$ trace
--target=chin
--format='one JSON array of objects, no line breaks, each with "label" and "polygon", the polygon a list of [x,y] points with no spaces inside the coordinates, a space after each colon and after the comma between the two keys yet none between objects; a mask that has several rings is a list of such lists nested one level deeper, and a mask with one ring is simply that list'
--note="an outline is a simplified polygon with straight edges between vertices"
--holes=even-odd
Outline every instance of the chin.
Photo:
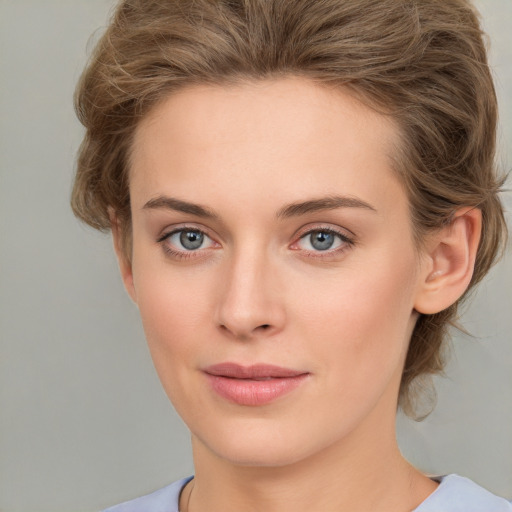
[{"label": "chin", "polygon": [[280,467],[292,465],[307,457],[298,447],[290,446],[276,446],[276,444],[268,441],[244,439],[241,443],[232,442],[226,443],[220,446],[211,446],[210,449],[215,452],[218,457],[223,459],[236,466],[251,467]]},{"label": "chin", "polygon": [[[277,424],[272,420],[260,418],[256,420],[237,422],[228,426],[224,424],[216,429],[211,428],[206,432],[198,432],[193,435],[193,444],[197,444],[217,457],[237,466],[250,467],[280,467],[292,465],[309,458],[329,445],[329,440],[310,429],[297,428],[297,424],[292,427]],[[316,439],[324,441],[325,446],[311,442]]]}]

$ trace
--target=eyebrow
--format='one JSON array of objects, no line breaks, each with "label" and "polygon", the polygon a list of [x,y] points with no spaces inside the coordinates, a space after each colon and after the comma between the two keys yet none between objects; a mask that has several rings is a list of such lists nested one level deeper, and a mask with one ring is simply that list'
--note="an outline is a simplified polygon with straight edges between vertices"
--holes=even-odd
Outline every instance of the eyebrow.
[{"label": "eyebrow", "polygon": [[[357,198],[346,196],[330,196],[289,204],[279,210],[276,216],[278,218],[287,218],[301,216],[313,212],[343,208],[360,208],[376,212],[376,209],[368,203]],[[144,204],[143,209],[167,209],[209,219],[218,219],[219,217],[214,211],[207,207],[197,204],[166,196],[160,196],[150,200]]]},{"label": "eyebrow", "polygon": [[360,208],[369,210],[374,212],[378,211],[373,206],[366,202],[354,197],[344,196],[330,196],[321,198],[309,200],[302,202],[293,203],[282,208],[277,215],[278,218],[286,218],[298,216],[318,211],[331,210],[342,208]]},{"label": "eyebrow", "polygon": [[206,207],[196,204],[170,197],[166,196],[160,196],[150,200],[144,204],[143,209],[168,209],[204,218],[213,219],[217,219],[218,217],[212,210]]}]

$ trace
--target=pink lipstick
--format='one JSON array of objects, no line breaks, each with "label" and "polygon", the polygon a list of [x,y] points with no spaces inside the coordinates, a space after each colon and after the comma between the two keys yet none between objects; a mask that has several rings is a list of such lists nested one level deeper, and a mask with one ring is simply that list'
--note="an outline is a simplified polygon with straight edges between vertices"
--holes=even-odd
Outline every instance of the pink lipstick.
[{"label": "pink lipstick", "polygon": [[224,398],[239,405],[258,406],[267,404],[289,393],[298,387],[308,377],[310,373],[272,365],[262,364],[247,366],[227,362],[207,367],[204,371],[213,390]]}]

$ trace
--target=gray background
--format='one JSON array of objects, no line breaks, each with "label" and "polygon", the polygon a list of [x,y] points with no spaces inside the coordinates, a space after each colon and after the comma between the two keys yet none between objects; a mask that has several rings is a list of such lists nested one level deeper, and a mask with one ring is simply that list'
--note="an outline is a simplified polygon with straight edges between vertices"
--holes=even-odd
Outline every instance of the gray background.
[{"label": "gray background", "polygon": [[[0,499],[0,512],[91,511],[150,491],[192,472],[187,431],[168,403],[154,373],[136,311],[122,289],[109,238],[78,224],[69,210],[68,203],[76,150],[83,132],[72,111],[72,92],[87,55],[86,45],[92,32],[104,28],[113,0],[0,0]],[[470,477],[495,492],[512,498],[512,261],[510,254],[490,275],[464,317],[464,324],[476,337],[456,336],[447,379],[438,380],[439,401],[435,412],[419,425],[400,418],[398,431],[403,452],[423,470],[437,474],[457,472]],[[479,0],[492,44],[492,58],[501,105],[500,155],[504,168],[512,167],[512,0]],[[510,211],[512,207],[510,195],[505,199]]]}]

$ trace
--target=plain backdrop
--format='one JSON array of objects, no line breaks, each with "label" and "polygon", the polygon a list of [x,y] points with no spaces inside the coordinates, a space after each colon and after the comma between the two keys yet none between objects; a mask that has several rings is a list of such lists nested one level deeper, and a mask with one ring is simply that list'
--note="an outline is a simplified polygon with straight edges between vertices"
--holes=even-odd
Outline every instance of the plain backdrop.
[{"label": "plain backdrop", "polygon": [[[75,154],[83,132],[72,109],[72,93],[91,46],[105,26],[113,0],[0,0],[0,457],[0,512],[90,512],[153,490],[193,472],[187,431],[170,406],[153,370],[137,313],[121,286],[109,238],[77,223],[68,206]],[[438,379],[439,405],[427,420],[417,424],[400,417],[398,431],[402,450],[419,468],[434,474],[459,473],[470,477],[495,492],[512,499],[512,261],[510,255],[496,267],[480,289],[462,321],[475,337],[456,336],[447,379]],[[500,160],[506,170],[512,166],[512,0],[478,0],[492,44],[492,59],[501,107]],[[504,199],[510,211],[512,204],[510,194]]]}]

